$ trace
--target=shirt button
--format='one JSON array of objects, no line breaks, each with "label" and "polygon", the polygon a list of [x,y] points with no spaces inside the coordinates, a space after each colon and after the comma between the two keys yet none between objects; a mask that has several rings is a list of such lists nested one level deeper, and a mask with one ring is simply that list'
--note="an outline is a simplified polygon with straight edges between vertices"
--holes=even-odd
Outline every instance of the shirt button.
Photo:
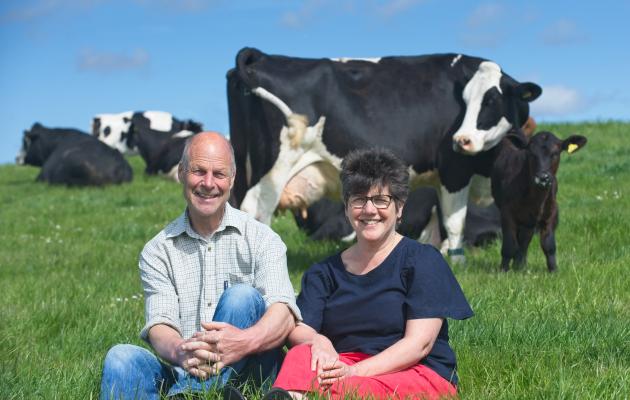
[{"label": "shirt button", "polygon": [[212,305],[212,303],[210,302],[206,304],[208,305],[206,306],[211,307]]},{"label": "shirt button", "polygon": [[208,244],[207,250],[210,251],[211,251],[211,247],[213,246],[209,245]]}]

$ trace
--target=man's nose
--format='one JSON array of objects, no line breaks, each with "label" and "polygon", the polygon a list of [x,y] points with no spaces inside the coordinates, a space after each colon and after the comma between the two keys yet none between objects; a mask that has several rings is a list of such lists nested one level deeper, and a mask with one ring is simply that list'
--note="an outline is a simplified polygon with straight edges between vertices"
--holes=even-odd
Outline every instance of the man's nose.
[{"label": "man's nose", "polygon": [[204,186],[206,186],[210,187],[214,186],[215,182],[213,174],[209,173],[208,173],[204,175],[202,182]]}]

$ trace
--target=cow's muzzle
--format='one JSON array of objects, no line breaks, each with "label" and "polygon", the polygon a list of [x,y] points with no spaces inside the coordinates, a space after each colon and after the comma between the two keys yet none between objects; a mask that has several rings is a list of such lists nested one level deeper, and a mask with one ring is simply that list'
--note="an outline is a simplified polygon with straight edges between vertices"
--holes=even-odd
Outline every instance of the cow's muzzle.
[{"label": "cow's muzzle", "polygon": [[553,180],[553,176],[551,173],[547,172],[543,172],[536,174],[534,178],[534,183],[538,186],[543,188],[547,188],[552,185],[551,184]]},{"label": "cow's muzzle", "polygon": [[469,154],[474,154],[472,141],[469,138],[465,137],[460,137],[458,138],[453,138],[453,151],[460,153]]}]

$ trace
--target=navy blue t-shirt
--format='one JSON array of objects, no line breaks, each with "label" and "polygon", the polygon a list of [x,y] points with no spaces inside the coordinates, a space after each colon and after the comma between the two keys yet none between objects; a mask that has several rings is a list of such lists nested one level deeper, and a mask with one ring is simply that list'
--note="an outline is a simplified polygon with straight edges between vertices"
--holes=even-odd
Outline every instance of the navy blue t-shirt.
[{"label": "navy blue t-shirt", "polygon": [[[302,313],[304,323],[330,339],[337,352],[359,352],[374,355],[388,348],[403,337],[407,319],[440,318],[465,319],[471,317],[473,313],[459,285],[443,257],[435,248],[404,237],[380,265],[364,275],[356,275],[346,271],[339,253],[311,266],[303,275],[301,291],[296,301]],[[448,323],[445,319],[431,352],[421,362],[452,383],[457,384],[455,355],[448,343]]]}]

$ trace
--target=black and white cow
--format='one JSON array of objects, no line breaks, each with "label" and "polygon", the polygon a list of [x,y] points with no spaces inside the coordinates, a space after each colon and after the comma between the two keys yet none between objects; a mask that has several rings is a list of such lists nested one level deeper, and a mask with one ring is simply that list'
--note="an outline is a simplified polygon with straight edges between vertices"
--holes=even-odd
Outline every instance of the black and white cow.
[{"label": "black and white cow", "polygon": [[113,114],[99,114],[92,118],[92,134],[111,147],[116,149],[125,154],[137,154],[138,150],[136,136],[140,133],[162,133],[169,136],[176,134],[181,135],[197,133],[202,131],[202,124],[191,120],[179,120],[173,117],[171,113],[160,111],[138,111],[136,112],[128,111],[123,113]]},{"label": "black and white cow", "polygon": [[[397,228],[398,232],[404,235],[432,245],[438,248],[443,246],[443,241],[447,239],[437,193],[435,189],[430,187],[421,187],[411,192],[404,207],[400,223]],[[323,198],[307,208],[305,212],[298,210],[293,211],[297,225],[307,233],[312,240],[340,240],[345,241],[354,239],[353,231],[344,213],[344,206],[342,202]],[[500,237],[501,229],[499,210],[494,204],[484,207],[479,206],[469,201],[464,233],[464,243],[469,246],[482,246]]]},{"label": "black and white cow", "polygon": [[[235,67],[228,72],[228,102],[230,118],[230,137],[235,149],[237,171],[233,201],[244,210],[267,223],[276,207],[306,207],[328,192],[338,192],[338,178],[330,182],[331,171],[338,171],[341,159],[352,149],[371,146],[389,147],[411,166],[412,185],[423,184],[441,185],[441,206],[449,239],[449,253],[457,259],[463,259],[462,241],[470,181],[474,174],[489,176],[492,160],[487,151],[497,144],[511,127],[522,127],[529,117],[529,103],[541,94],[541,87],[532,83],[520,83],[504,73],[496,63],[476,57],[454,54],[394,57],[366,60],[303,59],[265,54],[256,49],[244,48],[237,54]],[[291,195],[283,195],[286,186],[304,173],[308,176],[302,189],[291,189],[297,202],[282,204],[281,198],[291,199]]]},{"label": "black and white cow", "polygon": [[71,186],[79,186],[117,184],[132,181],[132,169],[123,156],[118,152],[88,134],[75,129],[59,128],[47,128],[36,122],[29,131],[24,131],[22,148],[16,159],[16,164],[25,164],[42,167],[36,180],[56,184],[63,184]]},{"label": "black and white cow", "polygon": [[145,134],[138,135],[138,145],[140,152],[146,163],[145,172],[150,175],[164,175],[174,180],[178,181],[177,168],[183,152],[186,141],[190,135],[186,135],[176,134],[159,143],[155,135]]}]

